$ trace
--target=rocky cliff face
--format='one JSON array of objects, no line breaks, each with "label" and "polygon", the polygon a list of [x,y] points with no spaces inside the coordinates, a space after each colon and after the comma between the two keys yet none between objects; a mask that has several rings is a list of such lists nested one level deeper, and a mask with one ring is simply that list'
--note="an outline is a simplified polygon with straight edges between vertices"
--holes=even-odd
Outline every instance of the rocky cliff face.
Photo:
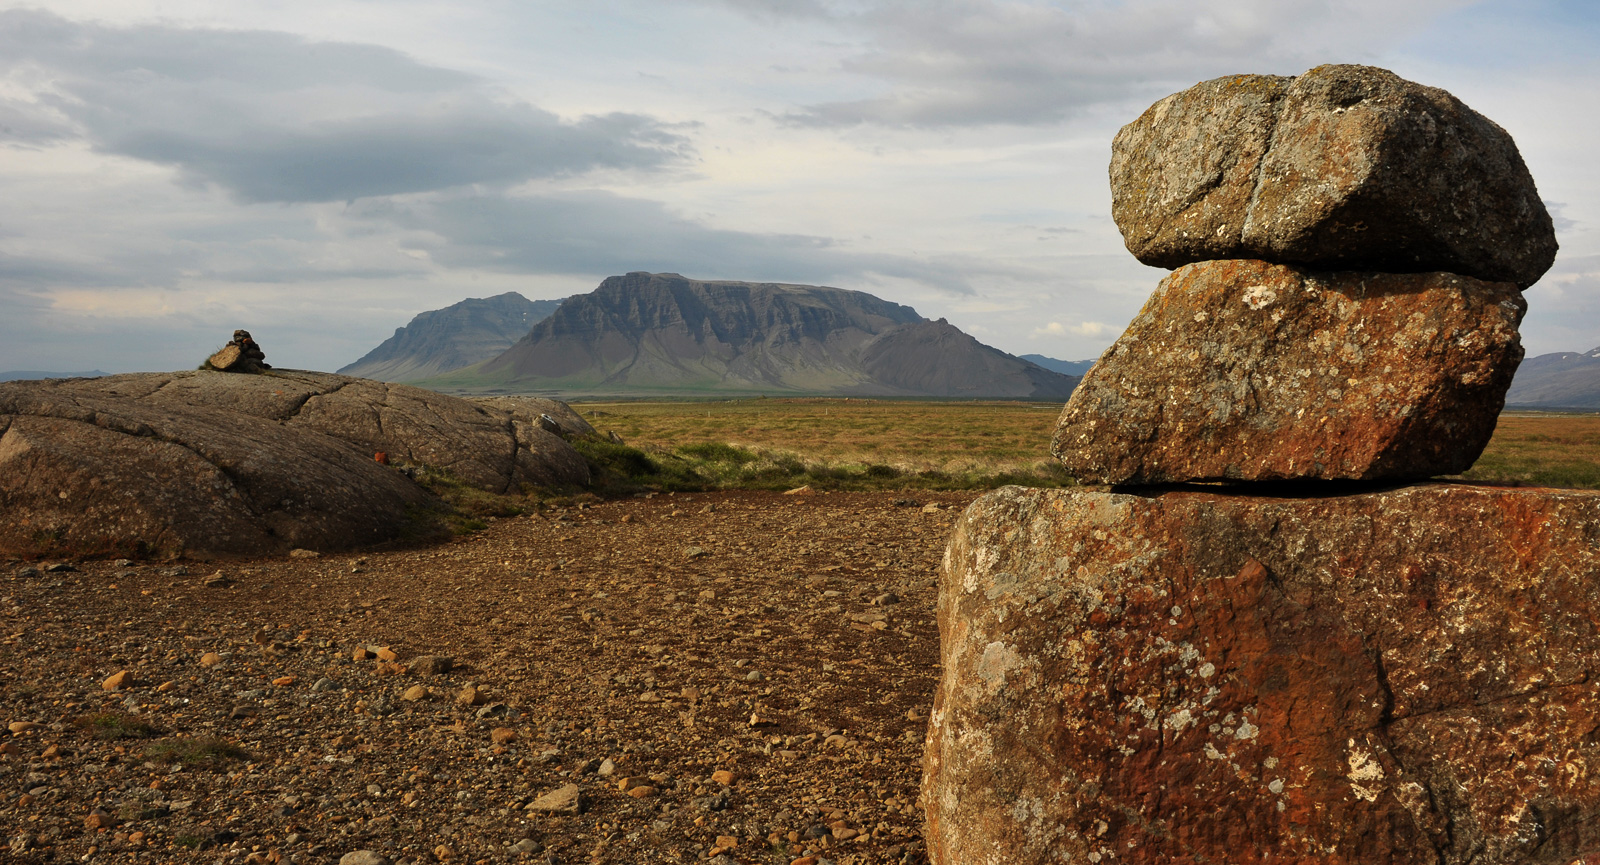
[{"label": "rocky cliff face", "polygon": [[531,301],[516,292],[508,292],[494,297],[464,300],[445,308],[421,313],[403,328],[397,328],[394,335],[357,361],[339,370],[341,374],[392,382],[404,382],[428,378],[495,357],[525,335],[533,325],[549,316],[561,304],[560,300]]},{"label": "rocky cliff face", "polygon": [[929,729],[925,789],[930,853],[935,863],[1174,862],[1462,863],[1567,862],[1600,849],[1600,691],[1600,493],[1433,484],[1376,492],[1297,498],[1211,490],[1125,494],[1007,489],[983,497],[962,516],[945,558],[939,609],[943,674]]},{"label": "rocky cliff face", "polygon": [[[537,416],[488,408],[421,389],[321,373],[275,370],[259,375],[198,371],[0,384],[0,550],[18,553],[119,551],[160,555],[278,554],[292,548],[349,549],[395,540],[413,529],[433,497],[396,468],[406,463],[443,470],[464,482],[494,492],[513,492],[532,485],[587,483],[587,464],[565,440],[540,428]],[[381,450],[394,467],[374,459]]]},{"label": "rocky cliff face", "polygon": [[607,279],[592,293],[572,298],[503,354],[474,368],[429,382],[443,386],[536,388],[573,392],[793,392],[827,394],[1022,397],[1060,399],[1076,383],[976,342],[948,325],[925,321],[913,309],[860,292],[802,285],[692,280],[676,274],[633,273]]}]

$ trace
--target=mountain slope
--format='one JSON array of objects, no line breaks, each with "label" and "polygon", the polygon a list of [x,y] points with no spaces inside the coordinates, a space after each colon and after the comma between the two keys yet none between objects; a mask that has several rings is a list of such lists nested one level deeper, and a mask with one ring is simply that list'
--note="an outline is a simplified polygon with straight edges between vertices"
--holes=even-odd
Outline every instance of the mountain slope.
[{"label": "mountain slope", "polygon": [[1023,359],[1044,368],[1065,375],[1079,377],[1083,376],[1096,361],[1096,359],[1069,361],[1053,358],[1038,354],[1027,354],[1018,356]]},{"label": "mountain slope", "polygon": [[928,322],[910,308],[857,291],[803,285],[691,280],[679,275],[636,272],[606,279],[593,293],[573,297],[498,358],[428,381],[426,385],[448,389],[552,390],[567,393],[662,394],[785,392],[815,394],[1024,397],[1058,399],[1076,383],[978,343],[947,324]]},{"label": "mountain slope", "polygon": [[1507,406],[1538,408],[1600,408],[1600,347],[1585,353],[1563,352],[1542,355],[1525,359],[1519,367],[1506,398]]},{"label": "mountain slope", "polygon": [[552,314],[562,301],[558,300],[530,301],[515,291],[491,297],[465,300],[445,308],[421,313],[387,340],[355,362],[339,370],[341,374],[392,382],[404,382],[431,377],[492,358],[511,346],[535,324]]},{"label": "mountain slope", "polygon": [[983,344],[942,319],[903,325],[883,333],[866,344],[861,353],[861,365],[876,382],[912,394],[947,397],[1013,395],[1065,400],[1076,386],[1078,378],[1056,373]]}]

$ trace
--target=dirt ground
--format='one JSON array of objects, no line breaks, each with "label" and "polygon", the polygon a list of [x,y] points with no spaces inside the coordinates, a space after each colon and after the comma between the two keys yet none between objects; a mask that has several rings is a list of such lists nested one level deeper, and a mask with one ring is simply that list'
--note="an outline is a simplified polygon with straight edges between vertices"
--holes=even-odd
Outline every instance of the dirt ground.
[{"label": "dirt ground", "polygon": [[[917,801],[923,735],[937,674],[936,570],[951,523],[975,493],[852,493],[801,496],[735,492],[642,497],[492,521],[486,530],[439,547],[222,563],[17,562],[0,565],[0,725],[1,859],[18,862],[336,862],[362,849],[393,862],[924,862]],[[572,783],[581,791],[581,814],[529,810],[536,799]],[[454,669],[429,674],[424,656],[449,656]],[[132,685],[106,681],[126,669]]]}]

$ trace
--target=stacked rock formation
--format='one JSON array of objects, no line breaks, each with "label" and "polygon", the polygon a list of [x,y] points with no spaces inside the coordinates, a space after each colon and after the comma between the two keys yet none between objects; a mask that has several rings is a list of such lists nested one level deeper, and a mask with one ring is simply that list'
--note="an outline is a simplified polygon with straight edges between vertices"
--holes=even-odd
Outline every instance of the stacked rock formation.
[{"label": "stacked rock formation", "polygon": [[271,369],[270,365],[265,362],[265,354],[247,330],[239,329],[234,331],[232,339],[221,349],[208,358],[206,365],[210,370],[253,373]]},{"label": "stacked rock formation", "polygon": [[1081,482],[1143,484],[1193,480],[1346,479],[1416,478],[1464,471],[1486,445],[1522,351],[1516,331],[1525,308],[1520,293],[1550,267],[1557,247],[1551,221],[1509,134],[1449,95],[1368,66],[1323,66],[1295,78],[1238,75],[1206,82],[1158,102],[1116,136],[1111,167],[1113,214],[1131,252],[1146,264],[1178,268],[1155,292],[1125,333],[1086,376],[1061,418],[1052,450]]},{"label": "stacked rock formation", "polygon": [[961,517],[945,559],[939,604],[943,673],[929,730],[923,790],[933,862],[1074,862],[1565,863],[1600,850],[1600,628],[1600,494],[1427,482],[1469,468],[1489,439],[1521,352],[1517,329],[1525,309],[1521,294],[1554,260],[1552,225],[1509,135],[1447,94],[1365,66],[1322,66],[1296,78],[1238,76],[1210,81],[1160,101],[1116,137],[1111,168],[1114,214],[1132,252],[1146,262],[1176,268],[1090,372],[1063,411],[1052,450],[1083,483],[1115,485],[1111,491],[1005,489],[980,499]]}]

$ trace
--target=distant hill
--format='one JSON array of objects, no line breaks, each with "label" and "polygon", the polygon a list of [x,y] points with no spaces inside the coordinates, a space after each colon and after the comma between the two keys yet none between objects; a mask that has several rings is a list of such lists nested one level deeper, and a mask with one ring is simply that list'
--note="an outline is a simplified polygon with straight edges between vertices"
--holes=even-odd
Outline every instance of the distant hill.
[{"label": "distant hill", "polygon": [[927,321],[910,308],[858,291],[804,285],[692,280],[677,274],[631,273],[606,279],[590,294],[573,296],[497,358],[418,383],[439,389],[553,391],[569,394],[715,394],[790,393],[852,395],[1065,399],[1077,381],[984,345],[943,321]]},{"label": "distant hill", "polygon": [[1519,367],[1506,398],[1507,405],[1512,407],[1543,408],[1600,409],[1600,347],[1584,353],[1560,352],[1525,359]]},{"label": "distant hill", "polygon": [[341,374],[392,382],[407,382],[439,375],[495,357],[527,333],[532,326],[552,314],[562,301],[558,300],[531,301],[516,292],[508,292],[494,297],[465,300],[447,307],[418,314],[406,326],[396,329],[394,335],[357,361],[339,370]]},{"label": "distant hill", "polygon": [[102,377],[110,374],[99,370],[79,372],[18,371],[12,371],[0,372],[0,382],[8,381],[42,379],[89,378]]},{"label": "distant hill", "polygon": [[1020,358],[1049,370],[1063,374],[1081,378],[1096,361],[1096,359],[1073,361],[1061,360],[1038,354],[1024,354]]}]

